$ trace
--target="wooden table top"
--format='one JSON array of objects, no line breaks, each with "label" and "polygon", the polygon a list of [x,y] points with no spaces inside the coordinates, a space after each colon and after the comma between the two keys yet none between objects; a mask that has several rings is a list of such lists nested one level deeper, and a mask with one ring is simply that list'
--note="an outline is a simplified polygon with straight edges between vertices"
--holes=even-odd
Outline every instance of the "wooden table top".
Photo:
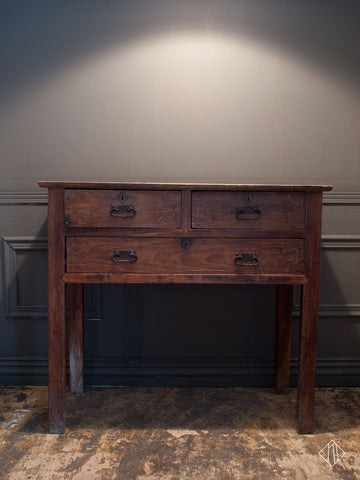
[{"label": "wooden table top", "polygon": [[294,184],[271,184],[263,183],[259,184],[219,183],[169,183],[133,182],[75,181],[49,181],[46,180],[37,182],[40,187],[51,188],[97,189],[145,189],[168,190],[188,189],[195,190],[206,190],[259,191],[332,191],[332,185]]}]

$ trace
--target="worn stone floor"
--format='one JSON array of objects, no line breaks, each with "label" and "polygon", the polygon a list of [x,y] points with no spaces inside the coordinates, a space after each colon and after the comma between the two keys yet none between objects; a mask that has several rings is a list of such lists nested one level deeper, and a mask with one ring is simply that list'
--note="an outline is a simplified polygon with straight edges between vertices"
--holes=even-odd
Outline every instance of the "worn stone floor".
[{"label": "worn stone floor", "polygon": [[[48,435],[47,430],[47,387],[0,387],[0,480],[42,480],[61,479],[88,480],[101,479],[138,480],[232,480],[269,479],[310,480],[360,479],[360,388],[322,388],[316,390],[316,427],[313,435],[297,435],[295,414],[296,390],[292,389],[288,395],[276,395],[271,389],[219,388],[168,388],[162,387],[140,388],[87,388],[84,394],[67,394],[67,429],[64,435]],[[330,466],[319,454],[333,440],[345,453],[334,466]],[[329,449],[329,462],[334,463],[333,449]]]}]

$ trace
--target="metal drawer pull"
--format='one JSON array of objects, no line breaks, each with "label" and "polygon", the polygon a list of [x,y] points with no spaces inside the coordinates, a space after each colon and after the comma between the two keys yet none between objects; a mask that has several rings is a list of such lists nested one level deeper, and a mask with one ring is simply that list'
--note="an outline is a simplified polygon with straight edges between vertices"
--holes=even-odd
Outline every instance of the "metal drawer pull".
[{"label": "metal drawer pull", "polygon": [[239,220],[248,220],[257,219],[261,217],[262,213],[261,209],[258,207],[245,207],[237,206],[235,210],[235,215],[238,221]]},{"label": "metal drawer pull", "polygon": [[123,263],[135,263],[137,260],[137,255],[135,250],[130,251],[128,250],[113,250],[112,255],[112,259],[114,262]]},{"label": "metal drawer pull", "polygon": [[238,266],[258,266],[260,262],[260,260],[257,254],[252,254],[244,253],[242,254],[235,254],[234,263]]},{"label": "metal drawer pull", "polygon": [[110,215],[114,217],[125,218],[131,218],[135,216],[136,212],[136,206],[134,205],[111,205],[110,211]]}]

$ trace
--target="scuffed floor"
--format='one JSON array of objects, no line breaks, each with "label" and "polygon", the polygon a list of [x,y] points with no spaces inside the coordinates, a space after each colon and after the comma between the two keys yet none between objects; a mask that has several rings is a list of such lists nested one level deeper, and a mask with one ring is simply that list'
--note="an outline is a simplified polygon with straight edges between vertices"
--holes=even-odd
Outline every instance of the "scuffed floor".
[{"label": "scuffed floor", "polygon": [[[277,395],[270,389],[220,388],[88,388],[85,394],[67,394],[67,429],[64,435],[48,435],[47,430],[47,387],[0,387],[0,480],[47,480],[56,479],[93,480],[97,479],[142,480],[235,480],[266,479],[310,480],[360,479],[360,388],[317,389],[316,394],[316,427],[314,435],[297,435],[295,415],[296,390],[292,389],[288,395]],[[344,451],[344,455],[332,468],[318,453],[332,440]]]}]

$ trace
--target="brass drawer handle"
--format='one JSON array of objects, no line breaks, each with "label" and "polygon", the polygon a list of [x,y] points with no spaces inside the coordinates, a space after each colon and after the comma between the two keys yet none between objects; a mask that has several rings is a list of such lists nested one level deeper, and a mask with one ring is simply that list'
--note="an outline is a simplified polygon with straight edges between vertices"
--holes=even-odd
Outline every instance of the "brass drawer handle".
[{"label": "brass drawer handle", "polygon": [[135,263],[137,260],[137,255],[135,250],[130,251],[128,250],[118,250],[114,249],[112,253],[112,259],[114,262],[123,263]]},{"label": "brass drawer handle", "polygon": [[110,215],[114,217],[125,218],[131,218],[135,216],[136,214],[136,206],[134,205],[111,205],[110,211]]},{"label": "brass drawer handle", "polygon": [[257,254],[254,254],[244,253],[242,254],[235,254],[234,263],[238,266],[258,266],[260,262],[260,260]]},{"label": "brass drawer handle", "polygon": [[261,209],[258,207],[245,207],[237,206],[235,210],[235,215],[238,221],[239,220],[248,220],[257,219],[261,217],[262,213]]}]

